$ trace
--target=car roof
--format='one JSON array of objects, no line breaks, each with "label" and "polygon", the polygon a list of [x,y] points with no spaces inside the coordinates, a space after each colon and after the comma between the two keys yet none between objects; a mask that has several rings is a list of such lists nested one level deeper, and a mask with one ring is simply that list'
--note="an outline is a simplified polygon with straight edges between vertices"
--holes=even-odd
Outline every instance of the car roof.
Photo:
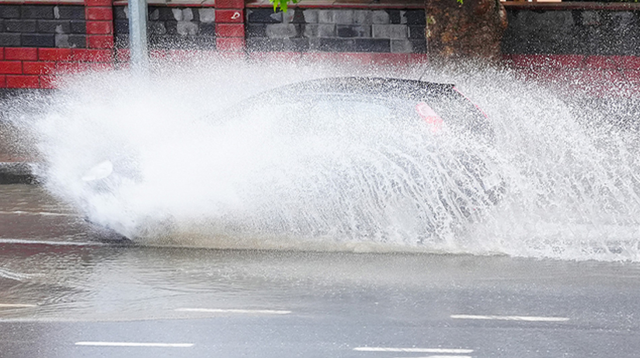
[{"label": "car roof", "polygon": [[[314,101],[318,99],[347,99],[355,96],[382,99],[391,103],[395,104],[399,101],[425,102],[448,123],[451,128],[457,128],[458,133],[467,133],[488,143],[492,142],[494,137],[493,128],[488,122],[486,116],[465,97],[454,89],[454,84],[428,82],[408,79],[372,77],[335,77],[311,80],[289,84],[260,93],[244,101],[240,108],[247,109],[256,107],[260,108],[266,103],[284,103]],[[394,108],[406,108],[402,105]]]},{"label": "car roof", "polygon": [[379,97],[398,98],[419,100],[427,96],[431,96],[453,92],[453,84],[434,83],[416,80],[393,78],[367,77],[337,77],[333,78],[327,78],[305,81],[287,85],[268,91],[269,94],[288,95],[294,95],[318,93],[355,94],[374,96]]},{"label": "car roof", "polygon": [[358,95],[393,100],[426,101],[450,126],[458,129],[458,133],[467,133],[488,143],[493,142],[494,135],[493,128],[488,122],[486,117],[472,102],[455,90],[453,84],[428,82],[408,79],[372,77],[333,77],[306,81],[287,85],[264,93],[268,98],[286,101],[289,98],[312,97],[319,95],[325,96]]}]

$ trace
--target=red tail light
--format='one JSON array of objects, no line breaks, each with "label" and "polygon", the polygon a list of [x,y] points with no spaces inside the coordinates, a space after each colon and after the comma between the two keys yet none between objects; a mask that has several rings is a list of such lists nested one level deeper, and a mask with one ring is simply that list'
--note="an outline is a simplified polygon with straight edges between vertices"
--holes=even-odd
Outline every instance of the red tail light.
[{"label": "red tail light", "polygon": [[441,133],[443,125],[443,121],[441,117],[425,102],[420,102],[415,107],[416,111],[424,121],[428,124],[430,128],[433,133]]}]

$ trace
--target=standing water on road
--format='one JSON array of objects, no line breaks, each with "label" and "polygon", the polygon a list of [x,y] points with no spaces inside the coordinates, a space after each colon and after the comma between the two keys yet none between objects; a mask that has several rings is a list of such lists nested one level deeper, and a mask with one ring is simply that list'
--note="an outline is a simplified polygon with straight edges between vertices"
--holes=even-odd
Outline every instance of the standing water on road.
[{"label": "standing water on road", "polygon": [[[496,131],[495,146],[489,148],[454,137],[435,138],[429,131],[409,130],[399,122],[384,122],[385,113],[374,111],[327,119],[324,115],[333,109],[312,108],[301,118],[291,118],[271,107],[259,108],[242,118],[226,118],[247,96],[288,83],[320,77],[355,74],[348,68],[279,65],[273,67],[223,62],[194,61],[187,66],[161,63],[149,80],[136,79],[124,72],[86,74],[69,81],[55,94],[26,109],[19,101],[10,106],[8,118],[31,129],[44,162],[44,186],[56,196],[77,206],[91,221],[107,226],[144,245],[367,251],[418,251],[579,259],[640,261],[640,174],[638,150],[640,139],[634,129],[615,124],[609,113],[584,109],[578,100],[518,79],[511,73],[491,70],[425,74],[426,81],[453,83],[488,115]],[[497,201],[485,198],[471,185],[471,194],[455,189],[468,178],[450,154],[455,151],[486,159],[487,171],[504,182],[504,192]],[[453,206],[473,195],[480,196],[475,212],[466,214]],[[374,70],[357,75],[390,76]],[[419,71],[401,74],[406,78],[419,78]]]}]

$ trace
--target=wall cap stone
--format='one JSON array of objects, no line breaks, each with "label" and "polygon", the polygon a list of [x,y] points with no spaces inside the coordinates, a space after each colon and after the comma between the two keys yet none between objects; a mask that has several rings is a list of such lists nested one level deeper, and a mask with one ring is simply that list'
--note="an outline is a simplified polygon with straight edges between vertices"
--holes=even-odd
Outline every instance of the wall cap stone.
[{"label": "wall cap stone", "polygon": [[556,11],[579,10],[597,10],[620,11],[640,11],[640,3],[614,3],[592,2],[556,2],[552,3],[542,2],[524,2],[508,1],[501,3],[508,9],[537,10]]},{"label": "wall cap stone", "polygon": [[[405,0],[401,2],[389,0],[382,0],[374,3],[370,1],[364,0],[360,2],[355,2],[352,0],[304,0],[296,4],[288,4],[289,8],[307,8],[330,9],[424,9],[424,0]],[[246,8],[273,8],[273,5],[267,0],[250,0],[245,3]]]}]

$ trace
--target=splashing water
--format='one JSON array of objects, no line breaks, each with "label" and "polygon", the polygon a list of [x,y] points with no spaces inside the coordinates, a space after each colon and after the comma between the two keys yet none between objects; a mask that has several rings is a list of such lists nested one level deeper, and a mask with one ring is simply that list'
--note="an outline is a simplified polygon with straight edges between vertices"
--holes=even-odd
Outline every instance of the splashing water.
[{"label": "splashing water", "polygon": [[[144,244],[213,247],[342,250],[419,251],[581,259],[640,261],[640,186],[637,131],[613,125],[610,113],[586,109],[578,99],[560,96],[560,92],[516,79],[512,73],[490,69],[426,74],[425,80],[453,83],[485,111],[497,131],[495,148],[486,148],[459,138],[434,139],[430,132],[386,119],[389,114],[381,110],[336,117],[334,108],[313,108],[301,119],[270,108],[261,108],[239,118],[219,120],[250,95],[291,82],[327,76],[354,74],[354,69],[282,64],[273,67],[218,61],[191,62],[186,67],[160,62],[152,78],[142,81],[122,72],[85,74],[70,81],[48,99],[42,99],[36,111],[27,111],[23,105],[11,106],[9,118],[28,126],[38,141],[38,148],[46,163],[46,187],[61,198],[77,205],[93,222],[108,226]],[[497,202],[481,190],[452,153],[482,157],[490,174],[502,178],[506,189]],[[117,174],[98,186],[80,180],[88,169],[110,159]],[[397,75],[374,70],[356,74]],[[420,74],[408,71],[400,76],[416,79]],[[638,114],[631,109],[628,118]]]}]

